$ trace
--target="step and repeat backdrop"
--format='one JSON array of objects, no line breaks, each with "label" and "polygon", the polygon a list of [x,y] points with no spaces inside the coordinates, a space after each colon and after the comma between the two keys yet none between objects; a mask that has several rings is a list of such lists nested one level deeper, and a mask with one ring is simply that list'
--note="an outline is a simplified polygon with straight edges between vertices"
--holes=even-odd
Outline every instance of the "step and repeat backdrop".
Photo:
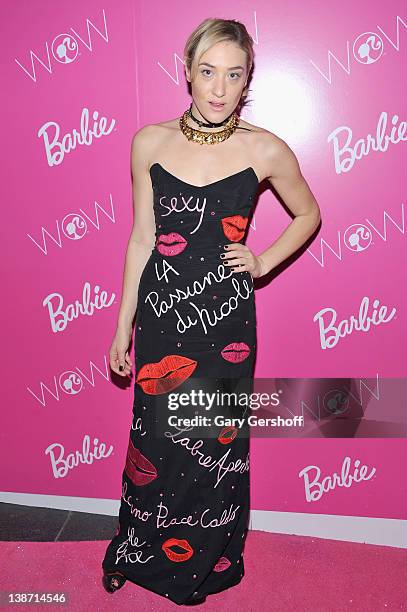
[{"label": "step and repeat backdrop", "polygon": [[[58,5],[51,1],[19,2],[2,2],[3,208],[3,345],[2,349],[3,405],[1,491],[89,499],[89,511],[98,510],[94,500],[119,500],[131,418],[134,381],[120,379],[110,371],[108,351],[116,328],[126,247],[133,219],[130,149],[133,135],[142,125],[178,118],[190,103],[182,58],[185,41],[192,30],[207,17],[237,19],[245,24],[255,43],[255,69],[243,118],[278,135],[290,145],[321,208],[322,226],[303,248],[266,278],[256,280],[258,346],[255,378],[273,381],[289,401],[272,413],[282,418],[305,417],[301,429],[296,419],[251,440],[252,509],[337,515],[407,519],[406,479],[400,477],[407,460],[405,414],[395,415],[384,401],[377,407],[385,381],[406,377],[407,308],[405,248],[406,218],[404,177],[406,164],[405,69],[407,19],[403,1],[391,0],[385,3],[263,1],[206,2],[204,7],[185,2],[89,0]],[[292,220],[288,210],[266,180],[261,184],[246,244],[257,254],[265,250]]]}]

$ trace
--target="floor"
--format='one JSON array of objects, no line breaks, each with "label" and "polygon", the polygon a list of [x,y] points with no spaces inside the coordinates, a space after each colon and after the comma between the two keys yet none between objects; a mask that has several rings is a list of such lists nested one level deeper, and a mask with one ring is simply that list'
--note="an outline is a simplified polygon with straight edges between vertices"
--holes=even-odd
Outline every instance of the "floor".
[{"label": "floor", "polygon": [[[239,585],[221,593],[208,596],[205,603],[192,609],[207,611],[238,612],[294,612],[377,612],[381,610],[407,610],[407,549],[402,549],[256,531],[249,531],[245,551],[245,577]],[[115,534],[118,518],[83,513],[27,507],[10,504],[0,504],[1,574],[0,608],[6,603],[11,593],[44,592],[65,594],[66,600],[63,610],[101,612],[111,610],[146,612],[181,609],[177,605],[128,581],[121,590],[113,594],[106,593],[101,584],[101,561],[109,539]],[[61,610],[61,604],[35,604],[35,610]],[[8,609],[28,609],[28,605],[7,605]]]},{"label": "floor", "polygon": [[5,503],[0,503],[0,541],[28,541],[45,542],[68,541],[90,541],[111,539],[115,533],[118,521],[117,517],[70,511],[31,507]]}]

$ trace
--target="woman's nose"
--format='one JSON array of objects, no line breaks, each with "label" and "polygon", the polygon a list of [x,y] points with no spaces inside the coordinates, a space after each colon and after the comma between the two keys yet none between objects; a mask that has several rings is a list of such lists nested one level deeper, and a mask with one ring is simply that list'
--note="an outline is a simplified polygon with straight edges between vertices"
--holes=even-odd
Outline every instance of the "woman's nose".
[{"label": "woman's nose", "polygon": [[223,79],[219,79],[214,82],[213,89],[214,94],[219,97],[224,95],[225,93],[225,83]]}]

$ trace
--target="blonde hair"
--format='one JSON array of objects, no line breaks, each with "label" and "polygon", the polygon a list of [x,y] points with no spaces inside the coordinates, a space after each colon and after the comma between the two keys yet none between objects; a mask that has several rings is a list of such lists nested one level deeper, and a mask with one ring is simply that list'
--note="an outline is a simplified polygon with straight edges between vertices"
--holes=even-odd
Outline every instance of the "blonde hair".
[{"label": "blonde hair", "polygon": [[242,50],[246,52],[247,60],[247,72],[249,76],[254,60],[253,40],[243,23],[236,20],[229,20],[212,18],[208,18],[203,21],[190,35],[187,40],[184,49],[185,66],[190,70],[191,80],[195,78],[198,68],[199,61],[202,55],[213,45],[222,41],[231,41],[238,45]]}]

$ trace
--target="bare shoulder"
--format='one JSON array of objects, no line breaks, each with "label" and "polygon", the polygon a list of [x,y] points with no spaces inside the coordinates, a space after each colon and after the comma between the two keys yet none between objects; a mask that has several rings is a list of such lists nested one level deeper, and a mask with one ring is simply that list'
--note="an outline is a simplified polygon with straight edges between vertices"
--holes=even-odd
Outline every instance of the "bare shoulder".
[{"label": "bare shoulder", "polygon": [[160,146],[170,135],[175,133],[179,129],[178,124],[179,118],[154,124],[147,124],[139,129],[134,135],[132,139],[131,149],[132,153],[132,158],[137,158],[148,167],[153,159],[156,151],[159,150]]},{"label": "bare shoulder", "polygon": [[294,152],[286,142],[276,134],[262,127],[256,135],[256,150],[257,154],[261,160],[262,169],[264,173],[265,177],[269,178],[280,174],[283,172],[299,176],[301,173],[297,158]]},{"label": "bare shoulder", "polygon": [[265,131],[263,127],[258,126],[240,118],[239,119],[239,127],[241,127],[245,128],[249,130],[253,133],[255,134],[259,134]]},{"label": "bare shoulder", "polygon": [[258,167],[260,175],[264,177],[270,177],[277,164],[287,162],[295,163],[296,159],[293,152],[285,141],[276,134],[260,126],[242,120],[238,123],[243,127],[250,130],[250,132],[239,132],[246,134],[250,141],[250,148],[255,158],[256,166]]},{"label": "bare shoulder", "polygon": [[139,150],[143,149],[146,153],[150,147],[153,148],[162,136],[163,128],[162,124],[147,124],[142,127],[133,135],[132,144],[132,150],[136,155]]},{"label": "bare shoulder", "polygon": [[263,154],[273,155],[278,154],[289,148],[286,142],[274,133],[264,128],[245,121],[238,124],[251,129],[253,133],[252,135],[258,147],[262,149]]}]

